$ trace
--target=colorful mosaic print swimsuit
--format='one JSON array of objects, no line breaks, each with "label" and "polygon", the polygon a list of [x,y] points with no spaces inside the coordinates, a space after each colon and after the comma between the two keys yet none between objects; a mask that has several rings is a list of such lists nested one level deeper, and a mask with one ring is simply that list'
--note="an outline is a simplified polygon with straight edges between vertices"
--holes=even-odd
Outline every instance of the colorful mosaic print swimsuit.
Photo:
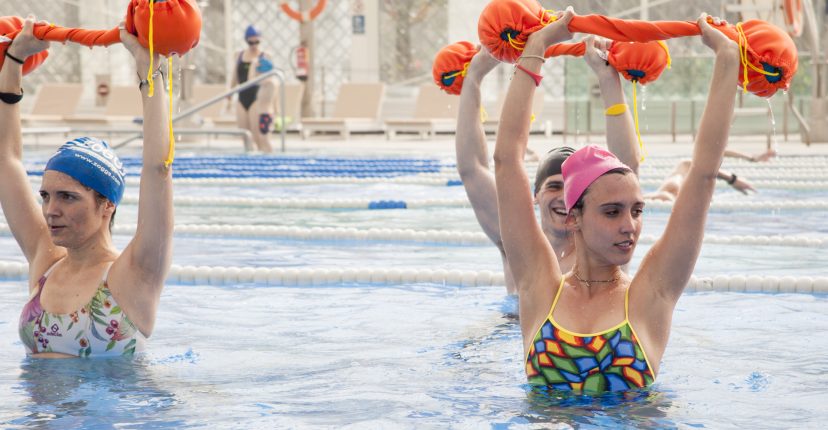
[{"label": "colorful mosaic print swimsuit", "polygon": [[69,314],[54,314],[43,310],[40,299],[43,288],[50,273],[55,268],[57,262],[39,279],[36,293],[26,304],[20,317],[19,334],[28,354],[52,352],[84,357],[121,356],[131,356],[137,351],[143,350],[145,338],[137,329],[116,303],[107,285],[105,273],[99,287],[90,302],[80,309]]},{"label": "colorful mosaic print swimsuit", "polygon": [[654,375],[652,369],[630,323],[628,313],[628,289],[625,295],[625,320],[614,327],[599,333],[588,334],[573,333],[561,327],[553,318],[553,311],[564,287],[564,278],[562,280],[548,316],[537,332],[529,349],[525,367],[529,384],[547,386],[560,390],[598,393],[608,391],[621,391],[648,386],[654,381]]}]

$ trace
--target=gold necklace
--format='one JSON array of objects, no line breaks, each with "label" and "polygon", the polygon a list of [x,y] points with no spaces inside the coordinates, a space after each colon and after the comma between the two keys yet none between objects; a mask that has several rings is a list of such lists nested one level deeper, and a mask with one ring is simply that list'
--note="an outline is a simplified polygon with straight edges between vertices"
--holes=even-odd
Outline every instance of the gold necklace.
[{"label": "gold necklace", "polygon": [[620,278],[617,274],[612,278],[608,280],[585,280],[581,278],[578,274],[577,268],[573,269],[573,274],[580,283],[585,284],[589,288],[591,287],[591,283],[611,283],[616,281]]}]

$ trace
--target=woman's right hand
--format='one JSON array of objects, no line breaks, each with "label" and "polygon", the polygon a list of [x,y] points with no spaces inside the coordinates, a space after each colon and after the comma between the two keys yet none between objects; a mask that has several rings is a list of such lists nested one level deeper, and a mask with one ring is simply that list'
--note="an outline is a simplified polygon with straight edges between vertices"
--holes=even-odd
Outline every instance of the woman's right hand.
[{"label": "woman's right hand", "polygon": [[474,55],[469,65],[467,76],[477,80],[479,83],[485,76],[487,74],[497,66],[500,62],[491,55],[484,46],[480,46],[478,53]]},{"label": "woman's right hand", "polygon": [[49,48],[49,42],[38,39],[33,35],[33,29],[35,22],[35,16],[29,15],[24,22],[22,30],[13,41],[7,50],[8,54],[25,61],[24,60],[30,56]]}]

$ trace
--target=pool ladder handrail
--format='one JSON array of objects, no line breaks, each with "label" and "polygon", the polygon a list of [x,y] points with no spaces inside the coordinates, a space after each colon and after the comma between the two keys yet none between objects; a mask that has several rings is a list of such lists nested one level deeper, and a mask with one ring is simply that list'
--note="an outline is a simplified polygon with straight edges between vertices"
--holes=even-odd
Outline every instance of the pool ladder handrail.
[{"label": "pool ladder handrail", "polygon": [[[279,81],[280,89],[279,93],[280,119],[280,137],[281,151],[283,154],[286,150],[285,97],[285,71],[274,66],[274,69],[257,76],[256,78],[249,80],[223,93],[194,106],[172,117],[172,122],[174,123],[191,116],[196,113],[214,104],[223,100],[227,97],[240,92],[254,86],[271,77],[276,77]],[[138,133],[113,146],[116,149],[126,145],[142,137],[143,133]],[[246,150],[249,141],[245,138]]]}]

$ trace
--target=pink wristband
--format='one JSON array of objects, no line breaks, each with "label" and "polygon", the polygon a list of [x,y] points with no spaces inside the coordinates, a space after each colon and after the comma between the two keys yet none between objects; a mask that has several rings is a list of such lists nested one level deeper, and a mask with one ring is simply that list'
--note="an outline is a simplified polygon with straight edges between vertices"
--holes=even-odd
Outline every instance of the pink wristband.
[{"label": "pink wristband", "polygon": [[516,69],[520,70],[524,72],[532,78],[537,86],[539,86],[543,77],[539,74],[537,74],[527,69],[518,63],[515,64]]}]

